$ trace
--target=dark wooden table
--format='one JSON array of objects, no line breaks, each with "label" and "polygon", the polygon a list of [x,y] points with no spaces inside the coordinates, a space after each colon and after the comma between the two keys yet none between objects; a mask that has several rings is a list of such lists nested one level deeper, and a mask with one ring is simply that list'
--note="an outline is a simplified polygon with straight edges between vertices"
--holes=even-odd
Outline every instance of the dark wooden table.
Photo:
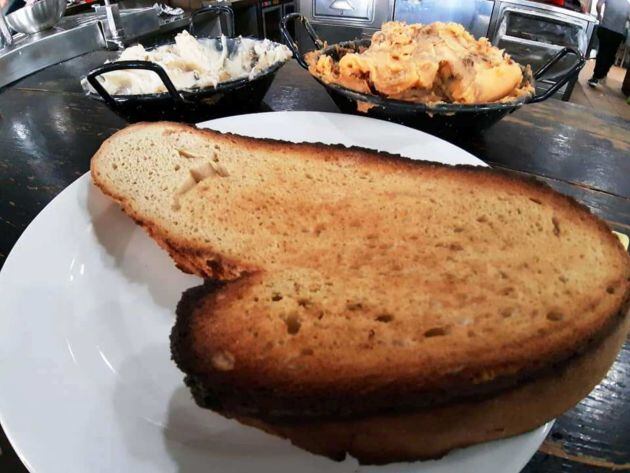
[{"label": "dark wooden table", "polygon": [[[85,97],[77,79],[91,68],[103,62],[111,53],[97,52],[63,63],[31,76],[0,92],[0,266],[22,232],[40,210],[64,188],[88,170],[90,158],[104,139],[126,123],[102,105]],[[585,204],[617,230],[630,234],[630,122],[573,104],[550,100],[544,103],[528,106],[508,117],[484,134],[473,137],[460,136],[450,140],[493,166],[536,177]],[[630,342],[626,345],[606,379],[580,404],[557,420],[552,432],[524,471],[529,472],[604,472],[630,470]],[[291,62],[280,71],[262,106],[261,110],[306,110],[339,112],[321,87],[295,64]],[[0,431],[0,473],[13,473],[26,471]]]}]

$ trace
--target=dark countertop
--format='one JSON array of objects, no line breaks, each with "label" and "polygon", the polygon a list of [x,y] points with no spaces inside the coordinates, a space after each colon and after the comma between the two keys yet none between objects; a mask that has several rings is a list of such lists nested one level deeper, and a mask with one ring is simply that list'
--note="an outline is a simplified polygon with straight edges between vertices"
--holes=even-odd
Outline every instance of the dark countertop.
[{"label": "dark countertop", "polygon": [[[0,267],[19,236],[39,211],[69,184],[88,170],[91,156],[105,138],[126,124],[102,104],[85,98],[77,79],[91,68],[102,63],[112,53],[94,52],[42,71],[0,91]],[[526,106],[483,134],[472,137],[460,136],[450,140],[495,167],[509,169],[527,176],[534,176],[583,203],[617,230],[630,234],[630,122],[569,103],[550,100],[540,104]],[[608,377],[582,402],[557,420],[551,433],[524,471],[528,473],[550,472],[606,472],[630,469],[630,343],[626,343]],[[323,88],[293,62],[281,69],[260,110],[306,110],[339,112]],[[9,473],[26,472],[0,430],[0,472]]]}]

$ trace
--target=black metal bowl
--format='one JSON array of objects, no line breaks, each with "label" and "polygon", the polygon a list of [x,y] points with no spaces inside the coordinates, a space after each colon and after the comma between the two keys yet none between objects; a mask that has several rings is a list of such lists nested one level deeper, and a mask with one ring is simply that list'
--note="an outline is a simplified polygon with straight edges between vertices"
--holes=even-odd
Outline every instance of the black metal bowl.
[{"label": "black metal bowl", "polygon": [[[157,64],[149,61],[118,61],[105,64],[89,72],[85,78],[96,92],[89,91],[87,96],[105,102],[110,108],[129,122],[169,120],[193,123],[213,118],[242,113],[256,109],[259,105],[274,79],[276,73],[285,63],[278,62],[251,79],[244,78],[223,82],[214,87],[178,91],[163,68]],[[163,93],[127,95],[110,95],[96,78],[107,72],[129,69],[141,69],[155,72],[159,77],[168,91]],[[194,12],[191,17],[190,33],[194,33],[194,18],[201,13],[213,13],[217,15],[226,15],[228,20],[228,35],[233,36],[233,12],[227,5],[204,7]],[[228,50],[235,47],[239,40],[231,37],[226,39]],[[211,38],[215,41],[220,41],[220,38]]]},{"label": "black metal bowl", "polygon": [[[369,116],[399,123],[415,128],[432,132],[449,134],[484,130],[491,126],[506,115],[515,111],[525,104],[541,102],[552,96],[584,66],[585,60],[581,53],[571,48],[563,48],[529,78],[532,85],[544,76],[547,71],[565,56],[569,54],[574,55],[576,59],[572,67],[547,90],[537,95],[519,97],[513,101],[477,104],[463,104],[449,103],[425,104],[392,99],[374,94],[360,93],[336,84],[328,84],[313,75],[316,80],[325,87],[328,93],[342,112]],[[289,22],[299,20],[316,47],[322,53],[337,58],[339,50],[359,51],[371,45],[371,39],[356,40],[327,46],[318,36],[306,18],[297,13],[292,13],[282,18],[280,28],[285,42],[300,65],[308,70],[308,66],[297,44],[288,31]]]}]

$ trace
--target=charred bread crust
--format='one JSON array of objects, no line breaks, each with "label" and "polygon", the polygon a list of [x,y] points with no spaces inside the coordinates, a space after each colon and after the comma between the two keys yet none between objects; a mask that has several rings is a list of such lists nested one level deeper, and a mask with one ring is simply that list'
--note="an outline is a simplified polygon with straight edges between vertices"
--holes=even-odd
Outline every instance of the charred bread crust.
[{"label": "charred bread crust", "polygon": [[362,418],[338,420],[321,420],[307,419],[289,424],[268,422],[254,417],[234,416],[238,421],[289,440],[295,445],[316,454],[324,455],[334,460],[343,460],[347,454],[357,458],[360,464],[381,464],[439,458],[453,449],[520,434],[531,430],[560,415],[588,394],[609,369],[626,337],[630,320],[626,318],[625,323],[621,324],[603,340],[555,371],[483,399],[457,401],[446,405],[421,409],[401,414],[379,414]]},{"label": "charred bread crust", "polygon": [[621,309],[611,315],[600,328],[581,344],[559,352],[552,359],[536,360],[514,372],[509,370],[487,382],[473,381],[488,368],[482,366],[480,371],[464,371],[437,379],[431,385],[413,386],[403,382],[378,384],[374,382],[349,386],[329,385],[324,393],[309,395],[309,386],[301,385],[297,391],[285,390],[268,382],[261,368],[261,376],[254,378],[240,377],[238,371],[214,369],[208,353],[198,351],[192,336],[197,317],[212,317],[212,312],[202,308],[204,301],[229,292],[235,287],[246,286],[249,279],[265,277],[263,272],[225,284],[208,283],[185,292],[177,309],[177,319],[171,337],[171,349],[174,361],[186,375],[186,381],[198,405],[221,413],[230,417],[252,417],[268,423],[283,424],[299,423],[309,419],[356,419],[377,414],[402,414],[420,409],[437,407],[463,401],[476,402],[564,370],[578,358],[599,346],[625,322],[630,305],[630,293],[627,293]]}]

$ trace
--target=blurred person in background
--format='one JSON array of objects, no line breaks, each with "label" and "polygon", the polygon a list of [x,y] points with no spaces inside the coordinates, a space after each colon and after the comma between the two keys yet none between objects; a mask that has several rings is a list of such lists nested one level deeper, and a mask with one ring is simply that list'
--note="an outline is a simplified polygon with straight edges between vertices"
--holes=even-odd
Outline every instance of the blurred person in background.
[{"label": "blurred person in background", "polygon": [[[614,63],[617,50],[622,41],[624,41],[626,32],[626,22],[630,17],[630,0],[599,0],[597,6],[598,19],[600,23],[597,29],[597,35],[599,42],[599,46],[593,76],[588,82],[589,86],[593,87],[597,87],[600,81],[606,77],[610,69]],[[602,8],[604,8],[604,12],[602,17]]]}]

